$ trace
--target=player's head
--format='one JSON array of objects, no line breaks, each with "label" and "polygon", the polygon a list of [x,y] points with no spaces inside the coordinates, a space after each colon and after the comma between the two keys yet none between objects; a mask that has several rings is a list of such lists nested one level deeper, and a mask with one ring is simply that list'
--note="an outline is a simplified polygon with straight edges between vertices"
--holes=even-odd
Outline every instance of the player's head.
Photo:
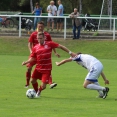
[{"label": "player's head", "polygon": [[39,32],[43,32],[44,30],[44,23],[45,22],[41,21],[39,23],[38,21],[37,28],[38,33]]},{"label": "player's head", "polygon": [[81,52],[78,52],[77,55],[82,54]]},{"label": "player's head", "polygon": [[44,34],[43,32],[38,32],[37,37],[38,41],[42,46],[43,44],[45,39]]}]

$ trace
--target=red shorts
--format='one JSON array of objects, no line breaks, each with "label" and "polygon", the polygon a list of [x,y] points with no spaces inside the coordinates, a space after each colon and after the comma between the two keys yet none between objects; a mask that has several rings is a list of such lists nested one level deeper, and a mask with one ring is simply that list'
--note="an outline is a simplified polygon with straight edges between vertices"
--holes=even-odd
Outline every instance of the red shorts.
[{"label": "red shorts", "polygon": [[51,76],[51,71],[46,73],[42,73],[40,72],[36,69],[35,68],[32,74],[32,78],[34,79],[38,79],[42,81],[44,83],[48,84],[49,82],[49,80]]}]

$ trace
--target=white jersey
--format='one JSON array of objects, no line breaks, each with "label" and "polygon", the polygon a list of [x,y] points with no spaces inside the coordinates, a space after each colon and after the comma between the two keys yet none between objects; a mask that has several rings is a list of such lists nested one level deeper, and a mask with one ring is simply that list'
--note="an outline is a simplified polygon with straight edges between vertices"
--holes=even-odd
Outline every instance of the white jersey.
[{"label": "white jersey", "polygon": [[89,72],[93,66],[97,63],[101,63],[99,60],[92,56],[87,54],[80,54],[71,59],[74,61],[75,61],[80,65],[86,68],[86,70],[87,68]]},{"label": "white jersey", "polygon": [[52,12],[47,14],[49,15],[47,16],[52,16],[56,15],[57,9],[57,7],[55,5],[51,6],[53,5],[49,5],[47,8],[47,12],[48,10]]}]

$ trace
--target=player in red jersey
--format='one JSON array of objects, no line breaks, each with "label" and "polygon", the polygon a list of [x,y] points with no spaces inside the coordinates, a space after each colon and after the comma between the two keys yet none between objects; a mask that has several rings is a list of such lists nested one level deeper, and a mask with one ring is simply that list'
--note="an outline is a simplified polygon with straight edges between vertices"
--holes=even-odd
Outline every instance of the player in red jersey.
[{"label": "player in red jersey", "polygon": [[[48,83],[51,73],[52,68],[51,57],[52,49],[55,48],[59,48],[65,51],[71,55],[71,56],[75,56],[75,54],[73,53],[68,49],[62,45],[59,44],[52,41],[46,42],[48,41],[44,41],[44,33],[42,32],[38,32],[37,39],[38,37],[39,44],[38,44],[32,49],[31,58],[30,58],[26,61],[21,64],[24,65],[25,65],[34,61],[37,60],[36,62],[36,66],[33,72],[31,82],[33,86],[33,87],[37,93],[36,96],[37,97],[39,97],[42,90],[43,90],[47,87],[46,86]],[[41,80],[42,81],[40,86],[38,89],[38,84],[37,79]]]},{"label": "player in red jersey", "polygon": [[[44,32],[44,25],[44,22],[42,21],[38,23],[37,28],[38,30],[32,33],[28,41],[28,47],[31,55],[32,51],[32,49],[37,43],[38,45],[37,34],[39,32],[37,31],[41,31],[45,33],[44,34],[45,36],[45,41],[52,41],[50,34],[47,32]],[[30,80],[32,68],[36,63],[36,61],[34,61],[32,62],[28,64],[27,64],[26,79],[26,83],[25,87],[28,88]],[[52,81],[52,77],[50,76],[51,77],[49,81],[50,87],[51,88],[55,87],[56,85],[57,87],[57,83],[53,83]],[[53,49],[54,52],[56,56],[60,57],[59,54],[57,54],[55,49]]]}]

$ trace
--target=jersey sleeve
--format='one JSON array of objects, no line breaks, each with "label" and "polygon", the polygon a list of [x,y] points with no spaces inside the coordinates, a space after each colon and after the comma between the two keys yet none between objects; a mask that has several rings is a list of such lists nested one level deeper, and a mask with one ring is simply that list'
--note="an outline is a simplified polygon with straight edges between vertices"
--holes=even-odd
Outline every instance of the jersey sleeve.
[{"label": "jersey sleeve", "polygon": [[54,48],[58,48],[59,44],[52,41],[48,42],[49,46],[53,49]]},{"label": "jersey sleeve", "polygon": [[77,62],[83,61],[81,59],[81,55],[77,55],[71,59],[74,61],[79,61]]}]

